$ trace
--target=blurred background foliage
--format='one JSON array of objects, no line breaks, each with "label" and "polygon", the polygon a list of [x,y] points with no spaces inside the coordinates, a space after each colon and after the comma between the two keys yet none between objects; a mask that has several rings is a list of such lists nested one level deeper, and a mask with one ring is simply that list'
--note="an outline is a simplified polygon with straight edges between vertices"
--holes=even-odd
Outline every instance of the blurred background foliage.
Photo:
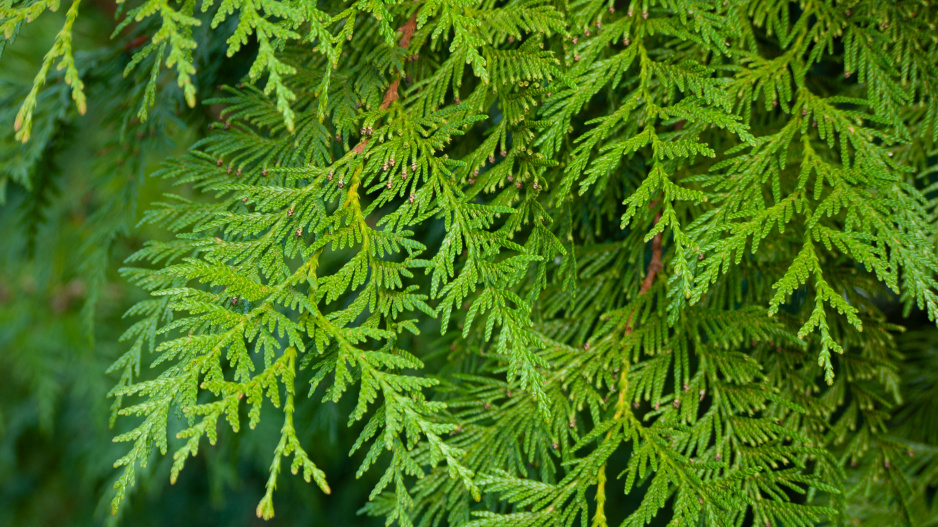
[{"label": "blurred background foliage", "polygon": [[[167,234],[137,224],[148,204],[159,199],[170,183],[147,177],[165,157],[181,152],[201,136],[218,114],[212,106],[187,109],[175,84],[167,79],[146,124],[126,119],[123,105],[139,102],[145,82],[121,76],[138,36],[132,32],[118,36],[116,45],[108,38],[114,28],[113,15],[103,3],[85,9],[75,26],[77,61],[89,92],[88,114],[79,117],[64,83],[54,76],[42,91],[31,140],[24,145],[15,140],[12,122],[41,62],[64,18],[64,13],[47,13],[4,49],[0,71],[0,526],[96,525],[114,524],[138,526],[193,525],[381,525],[380,520],[356,514],[375,481],[354,482],[358,459],[348,459],[342,438],[357,436],[358,430],[348,429],[338,417],[349,412],[331,405],[312,416],[313,407],[298,407],[297,427],[323,463],[331,483],[345,491],[328,497],[298,478],[283,478],[278,493],[278,517],[268,523],[256,518],[255,507],[264,492],[272,443],[278,440],[280,422],[264,419],[253,434],[221,434],[217,446],[204,449],[174,485],[169,484],[170,457],[156,455],[120,518],[110,516],[111,487],[118,473],[110,465],[122,452],[111,440],[127,422],[109,428],[109,391],[115,379],[104,372],[125,346],[118,340],[127,324],[121,315],[145,294],[120,280],[117,271],[126,257],[149,239],[159,239]],[[242,60],[213,60],[221,51],[202,33],[198,60],[202,78],[225,83],[244,75]]]}]

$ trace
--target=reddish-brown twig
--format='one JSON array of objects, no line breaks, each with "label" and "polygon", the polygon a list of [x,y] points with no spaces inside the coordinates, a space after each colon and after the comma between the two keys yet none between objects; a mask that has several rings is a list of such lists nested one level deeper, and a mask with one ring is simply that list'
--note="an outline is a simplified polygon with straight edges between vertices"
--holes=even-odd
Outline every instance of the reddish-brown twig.
[{"label": "reddish-brown twig", "polygon": [[[399,46],[403,48],[408,48],[412,37],[417,25],[417,20],[418,8],[412,15],[408,21],[397,30],[403,34],[399,42]],[[399,98],[398,90],[400,82],[401,71],[397,70],[398,78],[392,81],[385,93],[384,97],[379,109],[384,110],[388,108],[395,101]],[[351,150],[356,154],[362,154],[369,140],[369,137],[363,137],[357,145]]]},{"label": "reddish-brown twig", "polygon": [[[652,257],[647,269],[647,272],[640,288],[639,295],[643,295],[653,286],[655,277],[659,271],[663,270],[662,257],[662,232],[658,232],[652,239]],[[630,314],[626,324],[625,331],[628,336],[632,331],[632,317],[634,312]],[[661,217],[661,211],[658,211],[655,216],[653,226],[657,225]],[[655,200],[648,207],[654,209],[660,200]]]}]

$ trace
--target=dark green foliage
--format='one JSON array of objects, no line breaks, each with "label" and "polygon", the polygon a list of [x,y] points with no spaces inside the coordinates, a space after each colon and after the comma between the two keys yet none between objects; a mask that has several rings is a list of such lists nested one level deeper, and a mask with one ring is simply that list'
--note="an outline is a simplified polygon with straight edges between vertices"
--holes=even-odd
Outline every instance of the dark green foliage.
[{"label": "dark green foliage", "polygon": [[[85,56],[72,51],[75,0],[33,86],[4,88],[6,100],[23,101],[9,133],[0,147],[2,185],[14,185],[33,231],[57,188],[48,165],[87,105],[111,93],[110,105],[94,105],[112,126],[106,144],[134,153],[91,168],[102,204],[88,220],[82,275],[89,285],[84,322],[91,329],[106,281],[128,282],[148,292],[123,318],[122,354],[111,364],[111,424],[119,427],[112,512],[119,513],[150,464],[165,458],[174,483],[192,458],[244,436],[264,437],[244,455],[270,467],[256,516],[272,519],[287,468],[338,502],[361,489],[330,474],[336,448],[353,460],[370,493],[360,512],[396,525],[547,526],[932,524],[938,520],[938,433],[932,413],[938,286],[936,144],[938,137],[938,9],[925,0],[900,2],[804,0],[652,1],[618,5],[590,0],[342,2],[144,0],[124,6],[114,45]],[[0,4],[0,26],[10,40],[52,2]],[[118,279],[105,274],[115,242],[142,228],[149,240],[128,256]],[[173,189],[137,213],[148,159],[164,159],[151,184]],[[329,450],[308,433],[313,419],[333,430]],[[42,88],[53,62],[62,70]],[[216,458],[209,473],[232,468]],[[55,389],[35,386],[40,401]],[[189,148],[176,156],[172,141]]]}]

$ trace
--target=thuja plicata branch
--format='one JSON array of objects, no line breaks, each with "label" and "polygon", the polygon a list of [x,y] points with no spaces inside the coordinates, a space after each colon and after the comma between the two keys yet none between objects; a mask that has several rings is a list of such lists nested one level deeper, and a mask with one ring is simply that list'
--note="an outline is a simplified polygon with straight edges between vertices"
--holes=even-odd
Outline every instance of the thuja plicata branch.
[{"label": "thuja plicata branch", "polygon": [[[662,258],[662,231],[654,235],[652,242],[652,256],[647,268],[646,274],[639,291],[639,297],[650,291],[657,273],[663,269]],[[628,384],[629,362],[627,357],[623,357],[621,371],[618,381],[618,396],[614,407],[615,411],[613,420],[617,421],[623,417],[628,410],[626,395]],[[606,481],[606,463],[604,462],[600,467],[597,474],[597,490],[596,497],[597,507],[592,526],[597,527],[607,527],[604,510],[606,499],[605,487]],[[633,314],[630,314],[624,331],[626,335],[632,334],[633,329],[631,322]],[[660,209],[656,214],[653,222],[653,226],[659,222],[661,217]],[[660,200],[654,200],[648,208],[654,209]],[[610,439],[612,431],[606,434],[606,441]]]}]

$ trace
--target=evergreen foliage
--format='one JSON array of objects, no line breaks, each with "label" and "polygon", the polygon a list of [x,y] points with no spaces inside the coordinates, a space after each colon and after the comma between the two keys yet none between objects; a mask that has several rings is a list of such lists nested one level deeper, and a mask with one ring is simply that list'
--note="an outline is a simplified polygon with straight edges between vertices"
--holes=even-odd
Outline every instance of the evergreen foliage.
[{"label": "evergreen foliage", "polygon": [[[159,233],[128,257],[120,278],[148,292],[124,317],[123,352],[111,365],[111,424],[121,427],[111,512],[121,511],[149,463],[169,455],[173,482],[200,451],[271,421],[280,430],[261,458],[270,470],[256,516],[273,518],[286,467],[326,494],[340,493],[301,420],[313,414],[348,427],[343,447],[372,486],[360,512],[394,525],[549,526],[928,524],[938,522],[938,430],[932,405],[935,386],[934,322],[938,316],[938,98],[938,9],[928,0],[720,0],[651,0],[617,4],[598,0],[237,1],[143,0],[120,5],[114,45],[83,54],[74,51],[73,29],[81,2],[73,0],[32,85],[2,87],[5,130],[0,147],[0,190],[12,183],[35,230],[54,184],[43,164],[93,102],[113,127],[112,144],[135,152],[93,169],[107,199],[88,222],[83,274],[89,282],[84,324],[92,332],[111,248],[120,235],[138,227]],[[6,47],[58,1],[3,1],[0,17]],[[166,159],[154,176],[175,188],[137,214],[148,158]],[[218,113],[209,130],[191,109],[198,104]],[[918,331],[902,333],[917,317],[930,320]],[[171,136],[190,148],[174,156]]]}]

